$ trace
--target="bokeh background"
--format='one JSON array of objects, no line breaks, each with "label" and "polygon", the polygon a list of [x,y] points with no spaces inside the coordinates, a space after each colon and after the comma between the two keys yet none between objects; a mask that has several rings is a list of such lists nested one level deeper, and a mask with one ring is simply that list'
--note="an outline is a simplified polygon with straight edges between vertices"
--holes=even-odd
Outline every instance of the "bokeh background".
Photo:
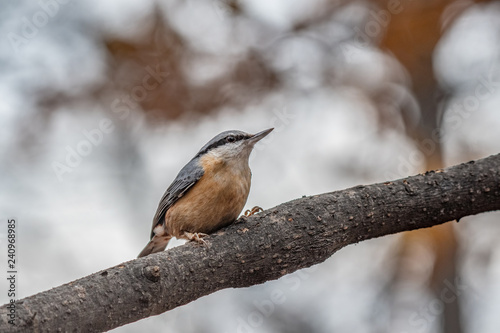
[{"label": "bokeh background", "polygon": [[[19,297],[25,297],[134,258],[148,241],[150,224],[160,197],[183,165],[212,137],[227,128],[255,132],[274,126],[276,130],[258,145],[251,158],[253,183],[246,209],[258,205],[266,209],[294,198],[399,178],[500,152],[500,3],[496,1],[443,0],[423,1],[397,0],[254,0],[118,1],[118,0],[2,1],[0,8],[0,218],[16,217],[18,223]],[[244,289],[221,291],[164,314],[119,328],[113,332],[377,332],[496,333],[500,327],[500,213],[488,213],[426,230],[381,238],[347,247],[322,264],[264,284]],[[0,266],[6,269],[5,226],[1,230]],[[8,301],[6,280],[1,278],[0,301]]]}]

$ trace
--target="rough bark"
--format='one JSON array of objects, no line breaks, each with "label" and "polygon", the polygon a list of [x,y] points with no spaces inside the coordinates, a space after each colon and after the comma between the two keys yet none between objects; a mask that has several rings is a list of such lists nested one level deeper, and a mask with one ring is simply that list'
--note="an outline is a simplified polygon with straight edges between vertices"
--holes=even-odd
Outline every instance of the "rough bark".
[{"label": "rough bark", "polygon": [[164,312],[221,289],[245,287],[275,279],[302,268],[322,262],[342,247],[368,239],[409,230],[429,227],[478,213],[500,209],[500,155],[495,155],[484,159],[403,179],[302,198],[285,203],[248,218],[242,218],[234,224],[207,238],[208,247],[190,243],[165,252],[130,261],[58,287],[18,301],[16,305],[16,327],[7,323],[8,310],[5,305],[0,308],[0,331],[33,332],[79,331],[100,332]]}]

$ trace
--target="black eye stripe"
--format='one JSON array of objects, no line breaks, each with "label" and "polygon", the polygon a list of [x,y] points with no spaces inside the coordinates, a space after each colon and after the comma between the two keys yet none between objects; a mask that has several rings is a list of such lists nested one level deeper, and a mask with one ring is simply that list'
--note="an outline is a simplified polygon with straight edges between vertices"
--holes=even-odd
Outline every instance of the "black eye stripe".
[{"label": "black eye stripe", "polygon": [[[195,156],[198,157],[204,154],[213,149],[224,145],[224,144],[237,142],[246,138],[250,136],[240,135],[231,135],[224,137],[213,143],[201,151]],[[229,142],[228,140],[229,137],[233,137],[235,141]]]}]

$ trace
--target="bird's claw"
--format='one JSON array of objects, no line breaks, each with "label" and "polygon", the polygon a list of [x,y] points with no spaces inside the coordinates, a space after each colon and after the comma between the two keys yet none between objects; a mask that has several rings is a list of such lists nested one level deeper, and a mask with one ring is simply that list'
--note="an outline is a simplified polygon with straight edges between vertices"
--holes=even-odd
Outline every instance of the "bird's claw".
[{"label": "bird's claw", "polygon": [[184,232],[184,236],[190,241],[193,241],[203,245],[207,246],[207,242],[202,238],[208,236],[207,234],[203,233],[197,233],[199,232],[194,233],[188,232]]},{"label": "bird's claw", "polygon": [[247,210],[244,212],[244,216],[249,217],[259,212],[261,212],[264,210],[261,207],[257,206],[256,206],[251,209],[252,210]]}]

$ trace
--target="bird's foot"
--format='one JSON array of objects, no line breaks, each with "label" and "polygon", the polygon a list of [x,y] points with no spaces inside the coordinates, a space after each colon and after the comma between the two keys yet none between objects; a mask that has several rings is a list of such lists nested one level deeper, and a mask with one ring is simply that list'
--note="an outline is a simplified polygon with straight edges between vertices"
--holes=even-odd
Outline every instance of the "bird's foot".
[{"label": "bird's foot", "polygon": [[261,207],[257,206],[256,206],[251,209],[252,210],[247,210],[244,212],[244,216],[249,217],[259,212],[261,212],[264,210]]},{"label": "bird's foot", "polygon": [[206,246],[207,244],[207,242],[202,238],[208,236],[207,234],[203,233],[193,233],[185,231],[184,232],[184,236],[190,241],[194,241],[198,243]]}]

